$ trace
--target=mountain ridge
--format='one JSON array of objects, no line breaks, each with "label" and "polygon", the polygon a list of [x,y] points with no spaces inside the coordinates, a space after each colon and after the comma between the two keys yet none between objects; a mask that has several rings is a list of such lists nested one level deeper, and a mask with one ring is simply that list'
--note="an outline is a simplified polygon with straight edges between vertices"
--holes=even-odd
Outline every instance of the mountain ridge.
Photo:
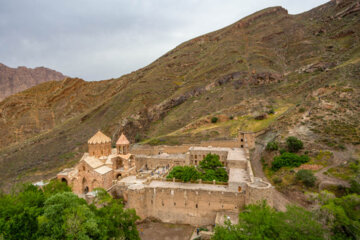
[{"label": "mountain ridge", "polygon": [[40,83],[53,80],[54,81],[61,80],[66,77],[61,73],[51,69],[43,67],[29,68],[22,66],[15,68],[10,68],[4,64],[0,63],[0,101],[13,94],[23,91]]},{"label": "mountain ridge", "polygon": [[[72,165],[86,149],[86,141],[99,129],[114,139],[124,131],[131,141],[138,140],[153,144],[179,144],[216,138],[233,137],[239,129],[254,130],[268,129],[284,134],[291,131],[322,146],[328,138],[335,147],[340,144],[355,144],[360,140],[356,120],[359,115],[359,83],[356,79],[359,73],[360,55],[358,10],[342,17],[333,17],[342,11],[352,12],[353,1],[344,1],[337,4],[334,0],[302,14],[290,15],[284,9],[277,7],[260,11],[221,29],[184,42],[147,66],[117,79],[92,82],[69,78],[59,82],[44,83],[0,102],[0,142],[3,146],[0,150],[0,177],[7,187],[20,179],[15,175],[27,179],[38,179],[45,176],[50,176],[63,167]],[[334,133],[326,129],[341,124],[345,127]],[[333,111],[348,111],[349,115],[339,116]],[[222,120],[212,125],[210,119],[215,116]],[[263,114],[268,115],[262,122],[254,119]],[[303,120],[304,114],[301,109],[312,114]],[[273,109],[276,113],[272,115],[265,114]]]}]

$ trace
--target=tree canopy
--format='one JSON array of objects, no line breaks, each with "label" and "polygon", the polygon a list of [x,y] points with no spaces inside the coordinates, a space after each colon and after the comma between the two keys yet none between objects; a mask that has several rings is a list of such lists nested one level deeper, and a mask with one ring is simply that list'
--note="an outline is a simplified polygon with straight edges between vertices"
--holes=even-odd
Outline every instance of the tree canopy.
[{"label": "tree canopy", "polygon": [[223,164],[219,161],[219,156],[215,154],[207,154],[204,158],[199,164],[199,167],[197,168],[193,166],[175,166],[168,175],[166,179],[170,179],[174,178],[180,180],[184,182],[195,181],[199,179],[206,181],[211,181],[215,180],[221,182],[228,182],[228,176],[227,172],[224,168]]},{"label": "tree canopy", "polygon": [[94,239],[140,239],[136,228],[135,221],[139,219],[134,210],[124,209],[120,200],[113,199],[104,189],[97,189],[97,195],[94,202],[102,207],[97,207],[93,204],[88,204],[85,200],[80,198],[71,192],[71,188],[64,183],[57,181],[52,181],[42,189],[30,184],[23,185],[17,192],[9,194],[0,194],[0,239],[19,240],[24,239],[28,240],[37,239],[77,239],[81,240]]}]

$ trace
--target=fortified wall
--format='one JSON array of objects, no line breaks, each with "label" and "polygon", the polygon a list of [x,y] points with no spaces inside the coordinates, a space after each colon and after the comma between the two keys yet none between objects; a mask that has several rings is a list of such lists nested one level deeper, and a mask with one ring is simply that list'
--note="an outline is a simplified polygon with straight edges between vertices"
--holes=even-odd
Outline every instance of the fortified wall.
[{"label": "fortified wall", "polygon": [[266,199],[269,205],[273,206],[272,188],[270,184],[259,185],[247,185],[239,191],[232,191],[225,185],[184,183],[160,181],[153,181],[148,185],[136,185],[128,187],[126,193],[127,207],[136,209],[137,214],[143,219],[150,217],[158,219],[164,222],[196,225],[200,226],[214,224],[217,214],[222,212],[233,213],[237,214],[241,210],[248,204],[254,203]]},{"label": "fortified wall", "polygon": [[[67,183],[72,186],[74,192],[86,198],[93,198],[96,194],[95,188],[100,187],[104,188],[114,196],[123,198],[127,208],[134,208],[139,216],[143,219],[150,217],[165,222],[198,225],[205,225],[214,224],[215,220],[226,215],[235,215],[246,205],[266,199],[269,205],[273,206],[273,186],[253,176],[249,155],[249,150],[255,146],[255,134],[251,133],[240,132],[237,139],[202,142],[196,145],[164,146],[137,146],[130,148],[130,143],[123,133],[116,142],[116,148],[111,148],[111,139],[99,131],[88,141],[89,153],[85,153],[77,165],[73,168],[64,170],[57,175],[58,179]],[[196,181],[184,183],[174,179],[169,181],[166,177],[173,166],[198,166],[200,162],[209,153],[218,155],[220,160],[227,172],[229,177],[228,182],[224,183]]]}]

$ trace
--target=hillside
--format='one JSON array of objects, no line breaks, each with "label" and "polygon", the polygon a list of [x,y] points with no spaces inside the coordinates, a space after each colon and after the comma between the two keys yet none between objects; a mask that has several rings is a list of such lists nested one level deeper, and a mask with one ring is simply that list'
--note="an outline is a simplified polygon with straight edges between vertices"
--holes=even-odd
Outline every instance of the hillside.
[{"label": "hillside", "polygon": [[[286,10],[280,7],[269,8],[251,15],[227,27],[185,42],[145,67],[120,78],[97,82],[86,82],[80,79],[68,79],[57,82],[47,82],[5,99],[0,105],[0,181],[5,189],[17,181],[40,179],[45,176],[51,176],[65,166],[71,166],[86,149],[85,143],[99,128],[110,136],[117,137],[123,130],[132,142],[136,138],[152,144],[176,144],[214,138],[235,137],[238,129],[257,131],[267,129],[284,136],[291,133],[320,148],[338,149],[339,145],[359,146],[360,140],[359,118],[360,114],[360,44],[360,5],[359,1],[344,0],[331,2],[299,15],[289,15]],[[253,118],[271,111],[275,112],[262,121]],[[212,116],[217,116],[221,120],[214,124],[209,123]]]},{"label": "hillside", "polygon": [[12,68],[6,66],[0,63],[0,101],[9,96],[27,89],[41,83],[49,81],[55,81],[64,79],[65,77],[64,75],[56,71],[47,68],[41,67],[35,68],[33,69],[24,67]]}]

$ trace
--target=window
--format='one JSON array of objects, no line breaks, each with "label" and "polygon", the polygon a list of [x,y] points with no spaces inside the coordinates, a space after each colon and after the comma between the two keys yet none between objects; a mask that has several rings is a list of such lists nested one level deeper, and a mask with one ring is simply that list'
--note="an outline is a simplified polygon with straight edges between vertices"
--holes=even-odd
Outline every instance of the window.
[{"label": "window", "polygon": [[243,148],[243,145],[241,145],[241,148]]},{"label": "window", "polygon": [[245,139],[241,139],[241,142],[245,141],[243,140]]},{"label": "window", "polygon": [[174,206],[176,206],[176,202],[174,202]]},{"label": "window", "polygon": [[196,204],[196,208],[198,208],[198,204]]}]

